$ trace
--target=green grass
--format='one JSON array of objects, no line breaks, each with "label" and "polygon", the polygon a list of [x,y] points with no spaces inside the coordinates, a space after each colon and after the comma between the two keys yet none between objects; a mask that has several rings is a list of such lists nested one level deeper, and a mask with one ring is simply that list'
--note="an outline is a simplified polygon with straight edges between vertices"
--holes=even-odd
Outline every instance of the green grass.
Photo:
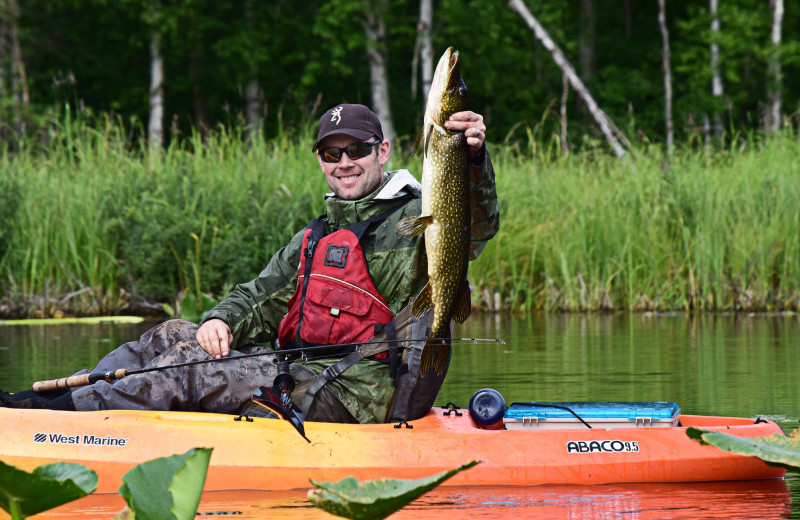
[{"label": "green grass", "polygon": [[800,151],[800,143],[791,135],[781,135],[760,144],[757,150],[749,147],[708,157],[702,152],[678,151],[668,160],[654,147],[638,151],[629,159],[618,160],[605,155],[588,152],[546,161],[533,161],[518,154],[497,153],[497,178],[502,217],[501,234],[471,267],[472,282],[500,293],[506,308],[580,311],[589,310],[781,310],[796,309],[800,276],[800,190],[793,159]]},{"label": "green grass", "polygon": [[[469,269],[475,304],[490,309],[569,311],[602,310],[797,310],[800,276],[800,189],[794,166],[800,144],[793,135],[785,134],[708,156],[705,151],[677,150],[669,159],[656,147],[641,148],[622,161],[593,150],[559,156],[555,142],[541,143],[531,136],[527,149],[505,144],[491,146],[502,216],[501,231]],[[310,150],[313,139],[309,129],[282,133],[277,139],[248,148],[240,132],[220,130],[212,137],[190,136],[167,147],[159,157],[151,157],[119,120],[77,118],[52,125],[47,146],[26,146],[19,153],[0,155],[0,215],[4,222],[0,237],[0,315],[110,314],[135,309],[138,297],[171,304],[181,290],[216,298],[259,273],[270,255],[323,209],[324,179]],[[395,165],[420,173],[420,158],[394,158]]]}]

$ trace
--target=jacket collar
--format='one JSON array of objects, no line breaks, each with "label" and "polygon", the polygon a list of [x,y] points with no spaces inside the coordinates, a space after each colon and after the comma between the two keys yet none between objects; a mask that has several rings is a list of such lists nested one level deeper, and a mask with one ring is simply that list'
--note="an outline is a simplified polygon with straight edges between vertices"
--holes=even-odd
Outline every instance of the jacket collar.
[{"label": "jacket collar", "polygon": [[406,169],[386,172],[384,181],[376,191],[361,199],[355,200],[347,200],[339,199],[332,193],[326,194],[326,202],[327,210],[326,214],[329,225],[338,224],[338,228],[343,228],[379,214],[394,205],[390,202],[406,197],[417,198],[421,196],[421,185]]}]

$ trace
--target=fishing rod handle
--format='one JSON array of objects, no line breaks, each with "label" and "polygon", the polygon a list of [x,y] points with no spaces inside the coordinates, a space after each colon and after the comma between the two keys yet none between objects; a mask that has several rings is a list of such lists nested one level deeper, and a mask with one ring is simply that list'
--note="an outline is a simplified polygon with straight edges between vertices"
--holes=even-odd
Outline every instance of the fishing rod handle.
[{"label": "fishing rod handle", "polygon": [[40,381],[34,383],[32,388],[34,392],[41,393],[55,390],[73,388],[91,385],[98,381],[103,380],[110,382],[124,377],[128,373],[127,369],[119,369],[115,371],[103,372],[96,372],[88,374],[76,375],[59,379]]}]

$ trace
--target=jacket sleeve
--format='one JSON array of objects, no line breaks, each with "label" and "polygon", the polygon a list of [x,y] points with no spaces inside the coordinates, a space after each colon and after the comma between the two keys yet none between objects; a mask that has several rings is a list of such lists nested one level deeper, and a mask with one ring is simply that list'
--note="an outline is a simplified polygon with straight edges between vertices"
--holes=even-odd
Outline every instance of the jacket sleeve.
[{"label": "jacket sleeve", "polygon": [[232,292],[210,311],[201,323],[214,319],[220,319],[230,326],[234,339],[232,348],[255,343],[266,343],[276,338],[280,321],[287,312],[287,303],[295,291],[303,231],[292,238],[289,244],[280,250],[273,256],[264,270],[254,280],[236,285]]},{"label": "jacket sleeve", "polygon": [[500,223],[500,216],[495,183],[495,173],[492,166],[488,151],[484,145],[483,153],[474,160],[470,160],[471,200],[471,213],[472,217],[471,230],[471,237],[470,260],[477,258],[484,248],[487,242],[498,232]]}]

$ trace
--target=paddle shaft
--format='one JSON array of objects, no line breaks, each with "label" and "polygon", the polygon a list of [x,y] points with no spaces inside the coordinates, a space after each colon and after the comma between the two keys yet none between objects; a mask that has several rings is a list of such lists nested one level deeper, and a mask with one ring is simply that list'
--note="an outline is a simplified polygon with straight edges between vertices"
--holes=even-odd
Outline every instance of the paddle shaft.
[{"label": "paddle shaft", "polygon": [[[352,346],[361,348],[362,353],[367,357],[386,350],[386,347],[368,348],[363,348],[364,345],[376,344],[401,343],[400,348],[410,348],[401,344],[409,342],[409,340],[383,340],[333,345],[320,345],[301,348],[284,349],[231,356],[217,359],[213,358],[170,365],[130,370],[122,368],[113,371],[101,372],[93,372],[89,374],[75,375],[58,379],[39,381],[35,382],[32,387],[34,392],[39,393],[55,390],[74,388],[91,385],[99,381],[113,382],[129,375],[140,374],[170,369],[187,367],[210,363],[264,356],[282,356],[288,354],[305,352],[336,347],[340,348]],[[465,338],[427,338],[431,339],[446,339],[450,341],[491,342],[506,343],[501,339]]]}]

